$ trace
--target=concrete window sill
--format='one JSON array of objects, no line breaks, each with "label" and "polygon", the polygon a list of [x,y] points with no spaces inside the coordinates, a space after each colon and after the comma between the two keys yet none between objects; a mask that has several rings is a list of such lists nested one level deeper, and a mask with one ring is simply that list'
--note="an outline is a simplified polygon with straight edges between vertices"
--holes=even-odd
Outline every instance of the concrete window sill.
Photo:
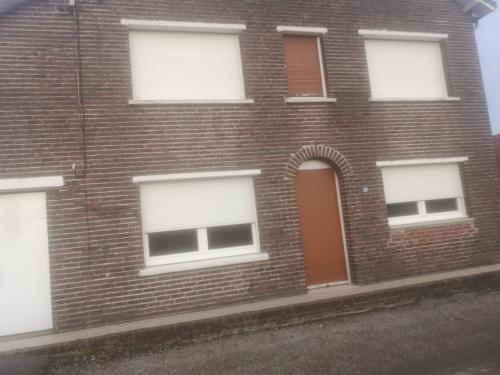
[{"label": "concrete window sill", "polygon": [[378,98],[373,97],[369,98],[370,103],[371,102],[437,102],[441,101],[446,102],[461,101],[461,97],[447,97],[425,98]]},{"label": "concrete window sill", "polygon": [[390,230],[414,229],[426,227],[438,226],[458,224],[474,224],[474,218],[466,217],[462,218],[458,218],[438,220],[421,222],[416,223],[400,224],[396,224],[390,225]]},{"label": "concrete window sill", "polygon": [[285,99],[285,103],[332,103],[337,101],[337,99],[336,98],[326,97],[286,97]]}]

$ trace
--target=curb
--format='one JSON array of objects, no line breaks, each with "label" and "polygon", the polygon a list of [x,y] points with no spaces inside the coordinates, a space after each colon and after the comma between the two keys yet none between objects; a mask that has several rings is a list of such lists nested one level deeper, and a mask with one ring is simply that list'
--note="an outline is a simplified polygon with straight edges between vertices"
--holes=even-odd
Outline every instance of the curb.
[{"label": "curb", "polygon": [[52,356],[53,360],[61,364],[113,358],[162,350],[198,341],[209,340],[228,336],[281,328],[378,310],[413,304],[423,299],[432,298],[440,298],[463,292],[500,288],[500,271],[479,274],[423,283],[418,285],[397,287],[379,291],[373,291],[351,296],[334,297],[320,301],[299,303],[287,306],[272,307],[258,311],[244,312],[226,316],[203,319],[151,328],[147,328],[100,337],[84,339],[37,349],[18,350],[4,355],[24,353]]}]

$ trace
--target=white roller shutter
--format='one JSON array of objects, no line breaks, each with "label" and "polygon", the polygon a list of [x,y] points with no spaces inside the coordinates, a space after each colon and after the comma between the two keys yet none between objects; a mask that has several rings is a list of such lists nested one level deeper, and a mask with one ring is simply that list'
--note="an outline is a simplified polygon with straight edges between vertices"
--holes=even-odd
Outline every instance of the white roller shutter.
[{"label": "white roller shutter", "polygon": [[398,98],[442,98],[448,96],[440,43],[436,42],[385,40],[366,40],[365,42],[371,87],[372,97],[389,99]]},{"label": "white roller shutter", "polygon": [[47,225],[45,193],[21,193],[19,194],[0,194],[0,336],[19,334],[52,329],[52,313]]},{"label": "white roller shutter", "polygon": [[459,169],[457,164],[438,164],[436,165],[426,165],[408,166],[388,167],[382,168],[382,172],[385,192],[386,204],[397,203],[450,198],[458,198],[463,196],[462,187]]},{"label": "white roller shutter", "polygon": [[146,233],[159,232],[173,230],[195,228],[203,228],[215,226],[256,222],[256,212],[252,178],[238,178],[204,179],[140,184],[143,228]]},{"label": "white roller shutter", "polygon": [[146,31],[130,30],[130,48],[134,99],[143,100],[198,100],[221,99],[245,99],[242,68],[238,34],[191,33],[160,31]]}]

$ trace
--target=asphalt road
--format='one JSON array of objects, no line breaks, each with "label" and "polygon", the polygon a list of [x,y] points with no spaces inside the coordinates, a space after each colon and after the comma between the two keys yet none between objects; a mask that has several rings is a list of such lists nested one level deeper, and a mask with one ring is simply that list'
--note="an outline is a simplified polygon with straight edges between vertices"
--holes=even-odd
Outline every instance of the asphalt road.
[{"label": "asphalt road", "polygon": [[[250,374],[268,375],[284,374],[331,375],[335,374],[392,375],[487,375],[500,374],[500,290],[456,295],[445,299],[432,299],[408,306],[272,331],[267,331],[197,343],[174,349],[167,349],[145,355],[77,366],[70,366],[54,368],[46,358],[25,358],[24,367],[39,362],[40,374],[69,375],[119,375]],[[0,374],[16,375],[21,374],[36,374],[33,366],[30,372],[21,372],[23,365],[11,361],[10,365],[0,359]]]}]

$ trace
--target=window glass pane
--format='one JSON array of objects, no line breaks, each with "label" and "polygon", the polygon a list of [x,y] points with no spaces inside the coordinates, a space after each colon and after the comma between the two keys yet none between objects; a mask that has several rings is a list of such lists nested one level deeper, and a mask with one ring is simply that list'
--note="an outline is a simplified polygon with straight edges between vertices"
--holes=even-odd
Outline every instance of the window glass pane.
[{"label": "window glass pane", "polygon": [[425,202],[426,206],[427,213],[438,213],[443,212],[458,211],[458,203],[456,198],[452,198],[450,199],[446,199],[430,200]]},{"label": "window glass pane", "polygon": [[209,250],[242,246],[248,246],[253,244],[252,228],[252,224],[244,224],[240,225],[235,225],[207,228],[208,242],[208,246]]},{"label": "window glass pane", "polygon": [[388,217],[398,217],[407,216],[418,215],[418,203],[416,202],[407,202],[403,203],[389,204],[387,206],[388,213]]},{"label": "window glass pane", "polygon": [[190,229],[188,230],[181,230],[157,233],[152,233],[148,235],[149,239],[149,248],[150,256],[159,256],[183,253],[196,251],[198,250],[197,229]]}]

